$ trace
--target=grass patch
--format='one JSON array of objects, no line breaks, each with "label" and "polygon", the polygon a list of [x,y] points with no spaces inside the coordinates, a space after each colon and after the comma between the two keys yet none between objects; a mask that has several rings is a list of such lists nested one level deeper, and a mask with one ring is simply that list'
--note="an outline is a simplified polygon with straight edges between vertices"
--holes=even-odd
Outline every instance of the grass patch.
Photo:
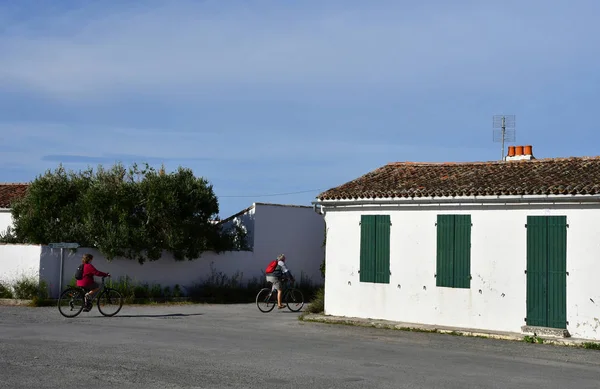
[{"label": "grass patch", "polygon": [[600,350],[600,343],[588,342],[584,342],[581,347],[585,349],[596,350]]},{"label": "grass patch", "polygon": [[541,338],[536,336],[532,336],[526,335],[528,336],[524,336],[523,341],[527,343],[534,343],[543,344],[544,342],[543,338]]}]

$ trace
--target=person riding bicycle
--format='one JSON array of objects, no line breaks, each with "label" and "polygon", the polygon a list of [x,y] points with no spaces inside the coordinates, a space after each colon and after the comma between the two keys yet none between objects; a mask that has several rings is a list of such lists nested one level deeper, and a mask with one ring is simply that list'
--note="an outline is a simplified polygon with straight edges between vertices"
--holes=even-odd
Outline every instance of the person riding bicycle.
[{"label": "person riding bicycle", "polygon": [[277,296],[278,308],[281,309],[285,307],[281,304],[282,292],[282,283],[289,279],[294,283],[295,279],[289,269],[286,267],[285,262],[286,258],[284,254],[280,254],[276,260],[276,265],[271,272],[267,271],[266,274],[266,281],[272,283],[272,290],[277,290]]},{"label": "person riding bicycle", "polygon": [[93,259],[93,255],[87,253],[82,256],[82,263],[84,264],[83,271],[83,276],[81,280],[77,280],[77,286],[89,290],[85,295],[85,305],[83,311],[88,313],[92,307],[91,302],[95,293],[101,288],[94,280],[94,276],[103,277],[110,277],[109,273],[102,272],[96,269],[91,263]]}]

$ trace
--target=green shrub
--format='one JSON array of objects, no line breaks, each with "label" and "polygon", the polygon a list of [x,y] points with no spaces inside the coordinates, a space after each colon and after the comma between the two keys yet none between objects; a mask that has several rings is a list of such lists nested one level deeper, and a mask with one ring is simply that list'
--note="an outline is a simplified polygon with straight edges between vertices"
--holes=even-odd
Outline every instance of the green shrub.
[{"label": "green shrub", "polygon": [[36,306],[45,306],[53,303],[48,299],[49,297],[48,284],[43,280],[39,281],[37,277],[29,276],[24,276],[12,283],[12,285],[0,284],[0,298],[11,298],[27,300],[31,300],[31,305]]},{"label": "green shrub", "polygon": [[324,312],[324,287],[320,287],[315,293],[314,298],[311,299],[307,309],[308,312],[313,313],[320,313]]},{"label": "green shrub", "polygon": [[43,280],[41,280],[38,285],[37,293],[31,297],[32,302],[31,305],[34,306],[46,306],[53,305],[53,302],[49,300],[49,294],[48,287],[47,283]]},{"label": "green shrub", "polygon": [[13,298],[13,294],[12,290],[10,286],[0,282],[0,298],[12,299]]},{"label": "green shrub", "polygon": [[176,284],[174,287],[173,293],[172,296],[174,298],[180,298],[184,295],[183,294],[179,285],[180,284]]},{"label": "green shrub", "polygon": [[15,299],[24,299],[29,300],[38,295],[39,289],[39,282],[33,277],[22,277],[22,278],[14,282],[13,286],[14,294]]},{"label": "green shrub", "polygon": [[126,277],[121,277],[117,280],[109,279],[106,283],[107,286],[113,288],[120,292],[123,298],[125,303],[133,303],[135,300],[135,285],[128,276],[124,276]]}]

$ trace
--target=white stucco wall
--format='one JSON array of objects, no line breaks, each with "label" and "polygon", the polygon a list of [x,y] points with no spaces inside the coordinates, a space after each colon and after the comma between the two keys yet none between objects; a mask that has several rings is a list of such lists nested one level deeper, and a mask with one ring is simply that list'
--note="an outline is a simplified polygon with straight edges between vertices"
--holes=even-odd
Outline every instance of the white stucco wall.
[{"label": "white stucco wall", "polygon": [[[526,225],[528,215],[566,215],[569,226],[567,236],[567,311],[568,330],[573,337],[600,340],[600,290],[597,286],[597,276],[600,272],[600,228],[597,223],[600,216],[600,209],[576,209],[572,207],[557,209],[517,209],[513,206],[509,209],[499,207],[495,209],[462,209],[443,207],[435,208],[382,210],[376,208],[350,211],[336,210],[327,211],[325,217],[327,225],[325,314],[353,317],[375,318],[406,322],[503,331],[520,332],[526,316]],[[436,219],[438,214],[471,214],[472,222],[471,273],[472,277],[470,290],[436,287]],[[360,267],[360,214],[391,214],[390,284],[360,283],[358,271]]]},{"label": "white stucco wall", "polygon": [[24,277],[39,277],[39,260],[41,251],[41,247],[37,245],[22,245],[0,244],[0,281],[10,283]]},{"label": "white stucco wall", "polygon": [[[65,250],[63,281],[63,288],[70,282],[83,254],[88,252],[95,256],[94,264],[99,270],[109,272],[116,279],[122,276],[128,276],[135,282],[159,283],[162,287],[178,285],[183,286],[190,286],[207,278],[210,274],[210,264],[214,263],[214,269],[230,276],[238,272],[242,273],[242,282],[246,282],[257,276],[262,279],[266,265],[280,253],[286,253],[289,267],[298,280],[302,272],[316,284],[322,284],[323,280],[319,268],[324,256],[323,240],[324,236],[324,221],[322,216],[314,212],[312,207],[288,206],[258,203],[235,219],[250,231],[250,242],[254,244],[254,251],[227,252],[219,255],[212,252],[203,253],[201,258],[191,261],[176,261],[167,253],[159,260],[140,265],[137,261],[117,258],[109,262],[95,249],[79,248],[73,255],[70,250]],[[13,246],[0,246],[0,266],[0,278],[12,272],[35,270],[49,284],[51,297],[58,297],[60,270],[60,249],[51,249],[47,247],[15,245]],[[17,260],[6,261],[6,265],[1,265],[5,258],[21,258]]]},{"label": "white stucco wall", "polygon": [[[262,276],[259,269],[252,262],[253,252],[228,252],[218,255],[212,252],[203,253],[201,258],[190,261],[175,261],[171,255],[167,253],[158,261],[149,261],[141,265],[135,260],[116,258],[109,262],[96,249],[80,248],[74,253],[65,249],[64,256],[63,289],[71,281],[84,253],[91,253],[94,257],[93,264],[98,270],[110,273],[114,280],[127,276],[134,282],[148,283],[150,286],[154,283],[159,284],[163,287],[179,284],[184,293],[184,287],[189,287],[204,280],[211,275],[211,261],[215,270],[231,276],[238,272],[242,273],[243,282]],[[60,262],[60,249],[51,249],[46,246],[41,249],[40,270],[40,276],[47,280],[52,296],[57,297],[59,288]],[[100,278],[95,278],[99,282]]]},{"label": "white stucco wall", "polygon": [[4,233],[10,225],[11,228],[13,225],[13,221],[12,216],[9,209],[0,209],[0,233]]},{"label": "white stucco wall", "polygon": [[314,284],[323,284],[324,280],[320,272],[320,266],[325,254],[325,250],[322,246],[325,229],[325,222],[322,215],[316,213],[311,206],[291,206],[256,203],[254,251],[257,264],[263,270],[271,260],[275,259],[277,255],[282,253],[286,255],[286,263],[295,277],[299,282],[301,273],[310,278]]}]

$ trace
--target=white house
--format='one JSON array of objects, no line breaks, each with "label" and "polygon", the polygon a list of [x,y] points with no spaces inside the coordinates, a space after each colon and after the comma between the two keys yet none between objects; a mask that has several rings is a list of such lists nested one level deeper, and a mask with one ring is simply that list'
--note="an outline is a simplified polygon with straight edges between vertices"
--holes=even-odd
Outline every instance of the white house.
[{"label": "white house", "polygon": [[23,196],[27,190],[28,184],[2,183],[0,186],[0,233],[4,233],[8,227],[12,227],[13,223],[11,212],[11,202]]},{"label": "white house", "polygon": [[390,163],[349,182],[321,193],[315,202],[324,216],[327,228],[325,297],[325,313],[331,315],[368,318],[476,329],[544,334],[600,340],[600,290],[597,279],[600,266],[600,157],[534,159],[530,147],[511,147],[506,161],[451,163]]}]

